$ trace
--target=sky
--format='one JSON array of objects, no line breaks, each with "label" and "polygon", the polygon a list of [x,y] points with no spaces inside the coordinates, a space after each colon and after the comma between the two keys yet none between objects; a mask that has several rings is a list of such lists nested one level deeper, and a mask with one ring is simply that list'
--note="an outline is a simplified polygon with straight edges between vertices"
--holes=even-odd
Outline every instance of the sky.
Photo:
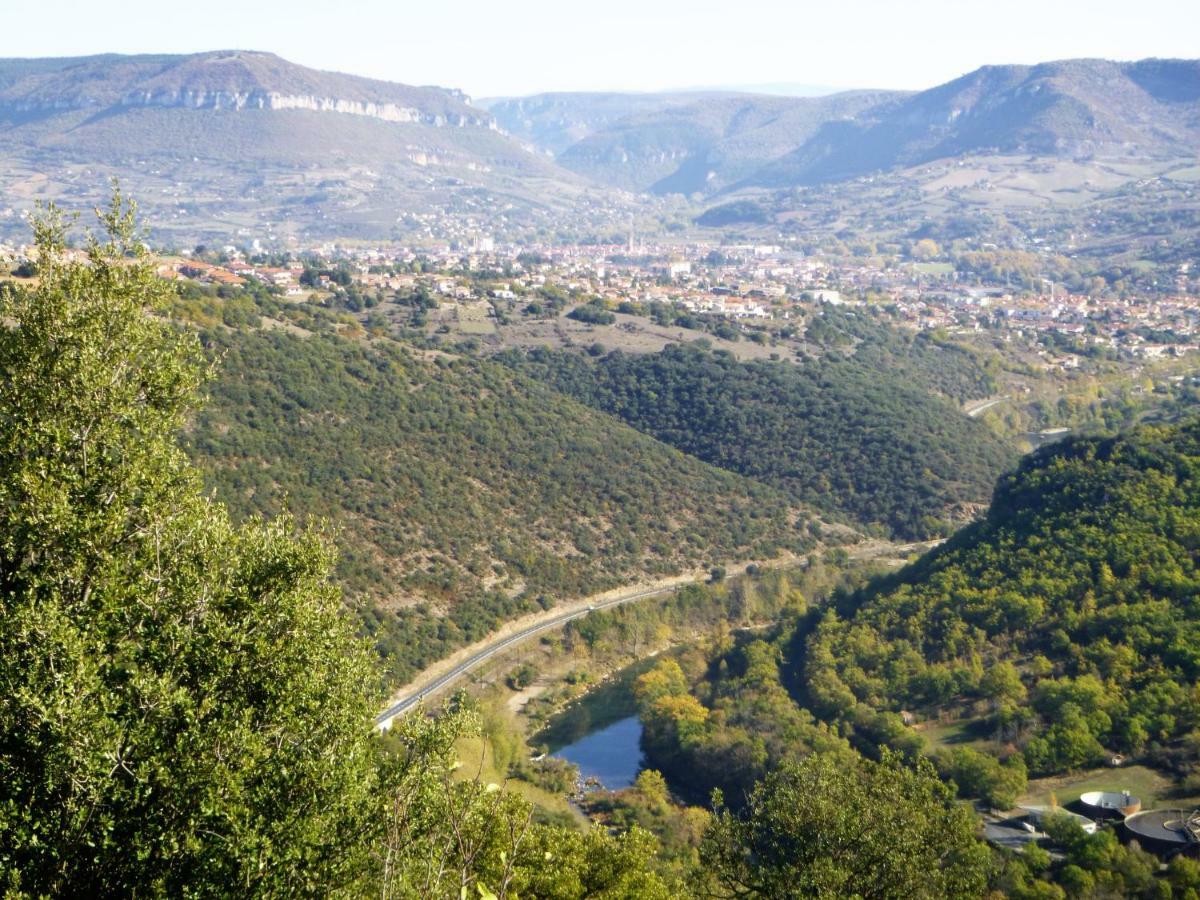
[{"label": "sky", "polygon": [[921,89],[938,84],[986,64],[1025,63],[1084,56],[1117,59],[1200,56],[1200,0],[835,0],[816,5],[805,0],[427,0],[211,0],[184,7],[155,0],[0,0],[0,57],[70,56],[104,52],[191,52],[220,49],[268,50],[300,64],[407,83],[461,88],[474,97],[521,95],[552,90],[650,90],[787,83],[843,88]]}]

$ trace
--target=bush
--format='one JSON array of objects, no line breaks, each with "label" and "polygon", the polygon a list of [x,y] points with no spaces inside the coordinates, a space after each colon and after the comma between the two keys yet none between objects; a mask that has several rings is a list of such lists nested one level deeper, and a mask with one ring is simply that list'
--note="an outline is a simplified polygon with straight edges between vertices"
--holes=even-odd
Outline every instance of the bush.
[{"label": "bush", "polygon": [[567,318],[588,324],[606,325],[613,324],[616,320],[616,315],[597,305],[590,304],[577,307],[567,314]]},{"label": "bush", "polygon": [[536,678],[538,674],[537,668],[531,663],[524,663],[508,674],[505,681],[512,690],[521,690],[530,685]]}]

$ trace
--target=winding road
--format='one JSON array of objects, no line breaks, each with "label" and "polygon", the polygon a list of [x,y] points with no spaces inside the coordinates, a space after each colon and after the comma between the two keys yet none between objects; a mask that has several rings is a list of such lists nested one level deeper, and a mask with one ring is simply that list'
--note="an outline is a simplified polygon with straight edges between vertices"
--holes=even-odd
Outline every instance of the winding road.
[{"label": "winding road", "polygon": [[990,408],[1010,398],[1007,394],[996,397],[987,399],[968,406],[964,411],[966,415],[973,418],[977,417]]},{"label": "winding road", "polygon": [[[433,674],[444,661],[419,674],[415,680],[390,702],[387,708],[375,718],[375,726],[380,730],[388,730],[395,719],[403,715],[424,699],[442,690],[491,657],[530,638],[596,611],[671,593],[686,584],[701,581],[702,575],[670,579],[649,588],[643,587],[609,595],[603,595],[573,604],[567,609],[539,614],[536,620],[512,634],[493,635],[460,652],[465,656],[444,672]],[[888,555],[901,555],[930,549],[943,541],[934,541],[899,544],[882,541],[867,542],[854,547],[849,554],[852,559],[865,559]],[[772,565],[800,563],[801,559],[792,558],[767,564]],[[727,580],[744,569],[745,563],[731,568]]]},{"label": "winding road", "polygon": [[489,638],[485,644],[445,673],[396,701],[374,719],[376,727],[381,730],[388,730],[395,719],[404,714],[423,699],[449,685],[492,656],[531,637],[587,615],[593,611],[615,607],[623,604],[669,593],[679,588],[679,583],[638,591],[591,603],[582,609],[577,608],[562,612],[537,622],[515,633],[496,640]]}]

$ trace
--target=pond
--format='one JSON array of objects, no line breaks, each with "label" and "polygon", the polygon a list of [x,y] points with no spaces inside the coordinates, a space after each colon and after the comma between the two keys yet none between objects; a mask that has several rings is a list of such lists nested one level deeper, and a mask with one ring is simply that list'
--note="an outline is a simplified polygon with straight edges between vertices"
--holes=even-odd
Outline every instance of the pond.
[{"label": "pond", "polygon": [[578,701],[554,717],[537,737],[553,757],[565,759],[578,766],[583,779],[594,777],[610,790],[618,790],[632,785],[643,763],[640,747],[641,725],[636,715],[633,685],[637,677],[655,664],[655,658],[647,658],[627,667],[594,687]]},{"label": "pond", "polygon": [[637,716],[629,716],[590,733],[571,743],[556,750],[552,755],[577,765],[583,780],[594,778],[606,789],[615,791],[632,786],[642,766],[642,756],[640,745],[642,726]]}]

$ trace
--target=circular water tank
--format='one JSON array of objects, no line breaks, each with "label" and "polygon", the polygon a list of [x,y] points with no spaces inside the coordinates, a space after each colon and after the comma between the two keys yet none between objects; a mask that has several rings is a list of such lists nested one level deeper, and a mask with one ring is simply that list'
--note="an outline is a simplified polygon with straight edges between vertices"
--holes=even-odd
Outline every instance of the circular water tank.
[{"label": "circular water tank", "polygon": [[1176,847],[1197,842],[1197,831],[1200,827],[1196,812],[1189,813],[1179,809],[1161,809],[1135,813],[1124,820],[1124,826],[1133,837],[1157,847]]},{"label": "circular water tank", "polygon": [[1141,809],[1141,800],[1126,791],[1120,792],[1094,791],[1082,794],[1079,801],[1091,815],[1113,818],[1124,818],[1138,813]]}]

